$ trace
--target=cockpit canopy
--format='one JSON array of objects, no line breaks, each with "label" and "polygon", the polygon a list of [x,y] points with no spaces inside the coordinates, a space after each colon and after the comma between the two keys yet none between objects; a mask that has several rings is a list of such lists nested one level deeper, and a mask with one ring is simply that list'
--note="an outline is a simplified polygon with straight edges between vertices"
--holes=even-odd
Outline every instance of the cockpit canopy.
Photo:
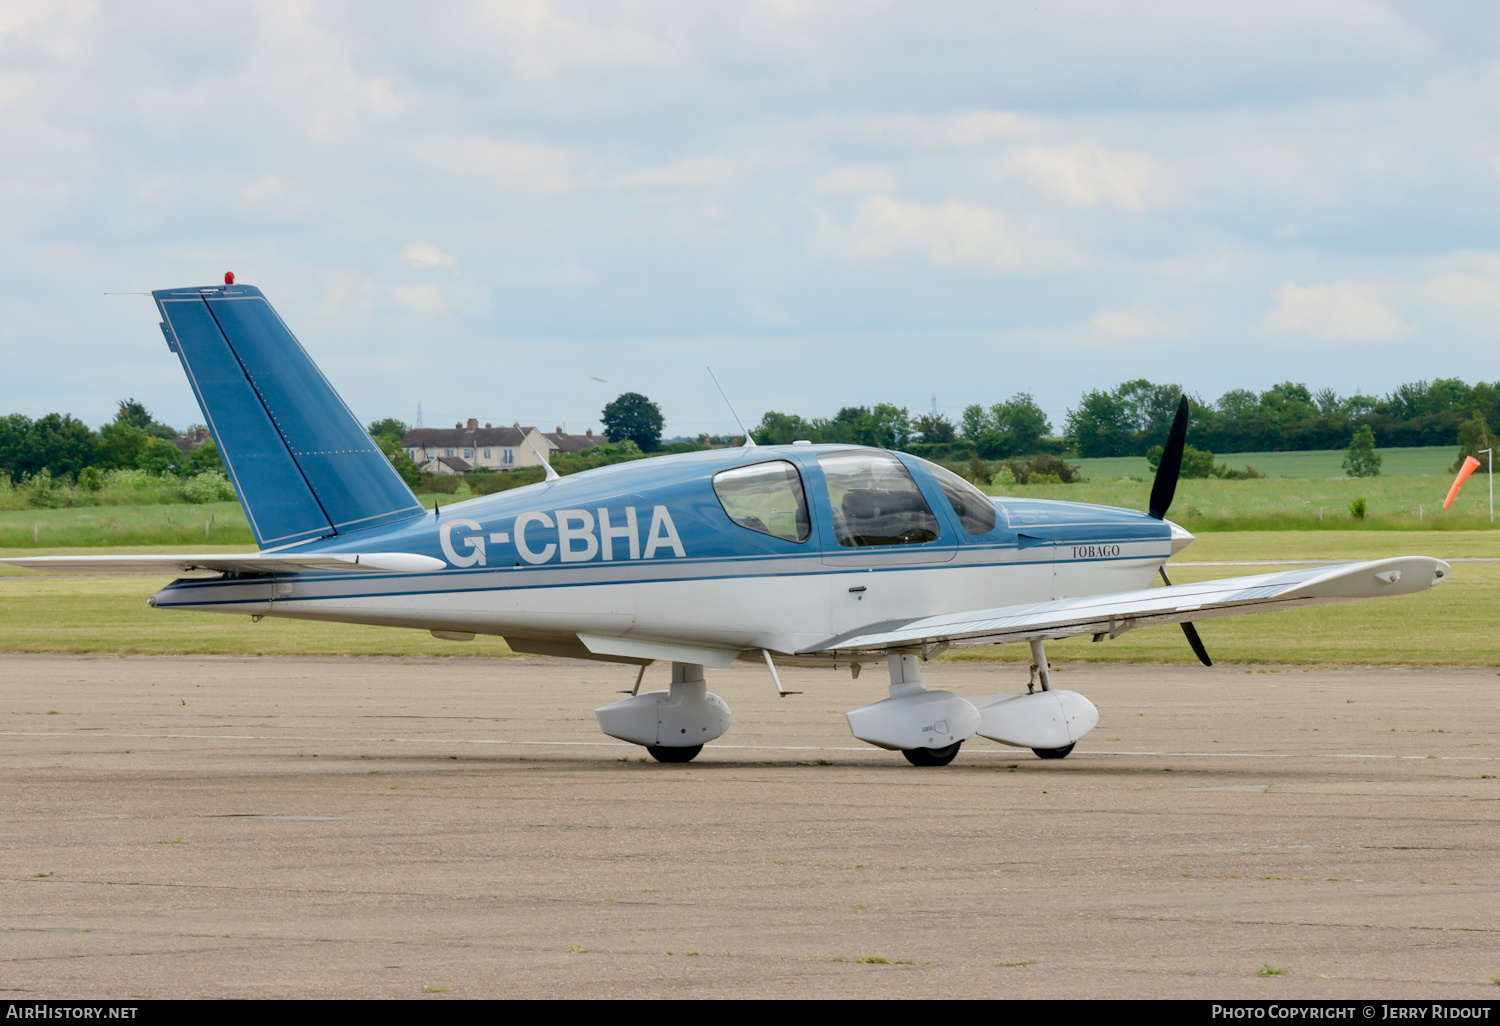
[{"label": "cockpit canopy", "polygon": [[[938,540],[942,533],[940,522],[907,465],[891,453],[869,449],[851,449],[820,453],[817,458],[826,486],[826,507],[837,544],[851,548],[921,544]],[[788,460],[770,460],[721,471],[713,476],[713,489],[728,518],[742,528],[800,544],[811,537],[810,503],[798,467]],[[972,537],[991,533],[997,525],[996,507],[991,499],[963,478],[927,460],[918,461],[944,494],[964,531]]]}]

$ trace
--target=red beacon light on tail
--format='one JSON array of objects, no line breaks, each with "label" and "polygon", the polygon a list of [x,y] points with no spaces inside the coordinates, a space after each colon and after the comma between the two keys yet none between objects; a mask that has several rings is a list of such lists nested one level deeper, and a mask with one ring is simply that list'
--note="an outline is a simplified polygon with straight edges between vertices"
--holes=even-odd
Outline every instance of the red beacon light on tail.
[{"label": "red beacon light on tail", "polygon": [[225,273],[224,278],[224,285],[233,285],[235,282],[235,277],[234,272],[230,271]]}]

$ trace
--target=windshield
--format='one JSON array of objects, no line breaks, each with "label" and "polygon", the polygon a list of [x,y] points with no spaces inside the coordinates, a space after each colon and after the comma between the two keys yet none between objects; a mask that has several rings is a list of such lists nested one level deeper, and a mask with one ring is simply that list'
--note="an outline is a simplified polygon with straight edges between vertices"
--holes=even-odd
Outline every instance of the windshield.
[{"label": "windshield", "polygon": [[992,499],[971,483],[954,473],[927,460],[921,460],[940,486],[967,533],[971,535],[985,534],[994,530],[997,522],[996,508]]},{"label": "windshield", "polygon": [[836,538],[840,545],[854,547],[915,544],[933,541],[939,537],[939,523],[904,465],[892,455],[876,451],[854,450],[821,455],[818,459],[826,480]]}]

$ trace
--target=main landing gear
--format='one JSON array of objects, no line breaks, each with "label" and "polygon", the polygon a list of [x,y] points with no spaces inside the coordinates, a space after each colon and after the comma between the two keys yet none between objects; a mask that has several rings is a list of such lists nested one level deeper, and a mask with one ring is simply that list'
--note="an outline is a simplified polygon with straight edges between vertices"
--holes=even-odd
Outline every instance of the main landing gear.
[{"label": "main landing gear", "polygon": [[[940,767],[952,764],[967,739],[976,735],[1016,748],[1031,748],[1039,759],[1062,759],[1071,753],[1077,741],[1098,724],[1098,710],[1081,694],[1051,688],[1050,671],[1040,640],[1033,647],[1033,679],[1026,691],[967,698],[945,691],[928,691],[922,679],[920,651],[896,651],[887,656],[890,679],[889,697],[845,714],[854,737],[893,752],[899,751],[913,767]],[[670,688],[643,694],[632,692],[630,697],[594,710],[603,733],[644,747],[660,763],[688,763],[698,756],[705,744],[725,734],[733,719],[725,700],[707,690],[703,665],[673,662]]]},{"label": "main landing gear", "polygon": [[899,750],[913,766],[942,766],[951,763],[966,739],[976,733],[980,725],[979,711],[966,699],[947,691],[928,691],[922,679],[920,654],[913,651],[889,654],[890,697],[845,714],[851,730],[856,738],[889,750]]},{"label": "main landing gear", "polygon": [[662,763],[687,763],[698,755],[706,742],[714,740],[727,731],[732,721],[731,711],[722,698],[707,691],[702,665],[673,662],[669,690],[638,694],[595,710],[597,720],[604,733],[645,747],[653,758]]},{"label": "main landing gear", "polygon": [[959,752],[962,746],[962,741],[944,747],[934,749],[922,748],[906,749],[901,752],[908,762],[914,766],[945,766],[952,762]]},{"label": "main landing gear", "polygon": [[949,765],[958,754],[964,741],[975,734],[1017,748],[1031,748],[1039,759],[1065,759],[1073,750],[1076,743],[1098,723],[1098,710],[1081,694],[1052,688],[1049,666],[1042,641],[1032,641],[1032,676],[1026,692],[991,695],[968,699],[947,692],[926,690],[922,680],[918,651],[892,653],[888,658],[891,676],[890,697],[846,714],[852,732],[857,738],[888,750],[899,750],[911,765],[925,767]]}]

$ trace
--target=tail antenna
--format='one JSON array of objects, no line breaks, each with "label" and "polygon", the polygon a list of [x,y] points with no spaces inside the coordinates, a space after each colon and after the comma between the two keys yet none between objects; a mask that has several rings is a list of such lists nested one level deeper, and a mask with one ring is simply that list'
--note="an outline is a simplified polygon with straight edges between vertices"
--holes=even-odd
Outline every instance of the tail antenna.
[{"label": "tail antenna", "polygon": [[711,377],[745,438],[745,448],[756,448],[756,443],[751,435],[745,428],[744,424],[734,409],[711,367],[706,367]]}]

